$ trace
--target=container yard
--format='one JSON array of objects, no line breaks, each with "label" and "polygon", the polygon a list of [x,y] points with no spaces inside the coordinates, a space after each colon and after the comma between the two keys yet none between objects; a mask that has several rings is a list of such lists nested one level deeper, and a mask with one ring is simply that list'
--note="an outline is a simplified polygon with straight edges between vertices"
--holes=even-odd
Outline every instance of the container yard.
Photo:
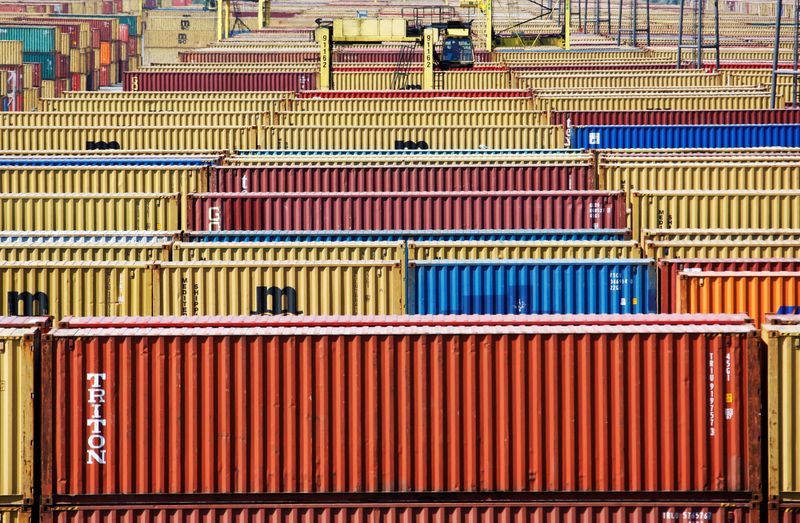
[{"label": "container yard", "polygon": [[800,523],[800,1],[766,0],[540,0],[0,0],[0,523]]}]

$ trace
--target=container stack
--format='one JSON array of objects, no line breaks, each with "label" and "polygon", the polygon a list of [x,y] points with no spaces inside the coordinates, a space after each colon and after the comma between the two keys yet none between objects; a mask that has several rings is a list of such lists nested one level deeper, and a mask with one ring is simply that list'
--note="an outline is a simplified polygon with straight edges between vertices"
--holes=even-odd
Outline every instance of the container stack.
[{"label": "container stack", "polygon": [[[0,144],[0,491],[0,522],[287,522],[388,523],[619,522],[798,523],[800,274],[800,117],[790,84],[781,84],[771,107],[768,4],[727,3],[721,19],[721,67],[698,67],[691,52],[677,65],[677,6],[653,5],[648,47],[615,46],[615,33],[634,24],[613,7],[607,30],[589,33],[577,18],[572,51],[547,46],[476,49],[473,67],[436,72],[437,89],[423,91],[423,49],[395,44],[334,46],[333,89],[321,90],[315,19],[409,16],[408,9],[390,2],[275,2],[267,29],[255,30],[255,4],[232,5],[234,36],[215,42],[216,13],[198,6],[145,2],[146,15],[117,0],[0,2]],[[486,27],[481,14],[449,5],[455,18],[475,19],[473,39],[480,48]],[[557,18],[521,23],[525,31],[557,31]],[[497,7],[496,23],[510,23],[514,13]],[[429,0],[415,8],[443,7]]]}]

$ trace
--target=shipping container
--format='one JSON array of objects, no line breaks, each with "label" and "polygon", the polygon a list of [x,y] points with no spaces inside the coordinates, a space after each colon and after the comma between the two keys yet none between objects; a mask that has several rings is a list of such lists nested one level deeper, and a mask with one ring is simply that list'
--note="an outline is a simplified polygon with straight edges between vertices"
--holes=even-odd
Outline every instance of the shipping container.
[{"label": "shipping container", "polygon": [[317,72],[249,72],[245,71],[227,72],[201,72],[197,71],[161,72],[133,71],[124,73],[123,80],[123,88],[125,92],[149,91],[167,92],[176,91],[214,92],[249,91],[290,91],[294,92],[314,89],[316,85]]},{"label": "shipping container", "polygon": [[321,166],[285,166],[217,167],[211,170],[208,187],[211,192],[399,192],[440,192],[457,191],[470,192],[493,191],[533,191],[584,190],[593,189],[595,183],[592,166],[588,164],[581,165],[548,163],[540,165],[534,164],[492,165],[462,164],[456,165],[426,165],[381,166],[365,165]]},{"label": "shipping container", "polygon": [[55,127],[72,126],[123,127],[127,126],[142,127],[213,127],[217,125],[227,127],[250,127],[269,123],[266,114],[255,112],[233,112],[229,111],[219,112],[150,112],[16,112],[0,113],[0,126],[7,127],[21,126],[28,127],[50,126]]},{"label": "shipping container", "polygon": [[134,244],[138,245],[145,244],[161,244],[171,242],[179,237],[181,231],[128,231],[109,232],[95,231],[21,231],[17,232],[9,231],[0,231],[0,249],[5,244],[21,243],[37,245],[58,244]]},{"label": "shipping container", "polygon": [[186,229],[195,231],[279,230],[412,230],[578,228],[624,228],[626,223],[624,192],[557,191],[553,192],[496,192],[486,193],[464,192],[382,193],[226,193],[190,194]]},{"label": "shipping container", "polygon": [[157,264],[154,279],[155,302],[161,315],[197,316],[201,315],[284,314],[323,315],[350,314],[401,314],[405,312],[405,268],[403,259],[391,260],[333,261],[329,260],[303,261],[268,261],[174,262]]},{"label": "shipping container", "polygon": [[743,242],[766,241],[800,240],[800,229],[769,228],[771,229],[644,229],[642,235],[646,240],[659,241],[674,241],[678,240],[698,242],[703,241],[734,241]]},{"label": "shipping container", "polygon": [[704,258],[727,259],[754,259],[785,258],[789,259],[800,258],[800,241],[794,240],[759,241],[743,241],[731,240],[727,241],[711,240],[686,241],[682,240],[675,240],[651,241],[647,240],[644,245],[644,251],[647,256],[656,259],[693,259]]},{"label": "shipping container", "polygon": [[[397,241],[404,240],[427,241],[619,241],[629,238],[629,231],[625,229],[542,229],[536,230],[511,229],[507,230],[446,230],[394,231],[390,230],[360,231],[230,231],[211,232],[203,231],[190,231],[183,234],[184,241],[192,242],[316,242]],[[4,241],[4,236],[0,232],[0,242]]]},{"label": "shipping container", "polygon": [[[34,470],[37,466],[38,458],[36,454],[39,444],[35,440],[34,426],[35,420],[34,398],[38,381],[34,362],[39,356],[39,331],[35,328],[20,325],[14,328],[0,328],[0,403],[0,450],[0,505],[9,505],[19,507],[32,506],[34,502]],[[5,318],[0,318],[0,322],[8,323]],[[0,511],[0,519],[4,515]]]},{"label": "shipping container", "polygon": [[408,311],[415,314],[572,314],[591,313],[612,314],[656,312],[656,283],[654,261],[647,259],[609,259],[571,260],[563,259],[543,260],[522,259],[518,260],[464,260],[408,261]]},{"label": "shipping container", "polygon": [[[645,523],[655,521],[705,521],[709,523],[760,523],[760,511],[757,505],[732,503],[694,502],[553,502],[421,502],[359,504],[355,503],[307,504],[243,504],[223,505],[219,504],[143,505],[96,505],[52,508],[43,513],[42,523],[83,523],[89,521],[126,521],[135,520],[141,523],[156,523],[167,520],[176,523],[210,523],[220,521],[229,521],[239,523],[310,521],[337,521],[341,523],[412,521],[419,523],[500,523],[511,521],[580,521],[584,523],[603,523],[609,521],[620,523]],[[772,523],[797,523],[797,519],[783,519]]]},{"label": "shipping container", "polygon": [[796,325],[777,325],[763,324],[762,329],[762,338],[766,345],[767,379],[767,485],[768,494],[766,499],[771,502],[800,503],[800,404],[796,401],[800,391],[800,350],[800,328]]},{"label": "shipping container", "polygon": [[408,244],[408,260],[462,260],[477,259],[500,260],[550,259],[641,258],[641,251],[637,242],[632,241],[422,241],[410,240]]},{"label": "shipping container", "polygon": [[568,143],[572,148],[583,149],[671,148],[723,148],[740,147],[744,148],[757,147],[796,147],[800,145],[800,124],[774,124],[754,125],[730,124],[728,125],[673,125],[609,126],[576,126],[568,130],[569,136]]},{"label": "shipping container", "polygon": [[462,109],[458,111],[439,112],[417,111],[391,112],[348,111],[338,112],[323,111],[315,112],[308,111],[276,112],[271,115],[271,122],[276,125],[320,126],[327,125],[340,126],[362,125],[372,127],[382,126],[413,125],[423,127],[451,125],[456,126],[525,125],[536,126],[549,124],[547,114],[542,111],[466,111]]},{"label": "shipping container", "polygon": [[169,243],[155,244],[136,243],[132,244],[119,243],[112,245],[101,243],[6,243],[0,242],[0,261],[155,261],[169,261],[171,256],[171,249]]},{"label": "shipping container", "polygon": [[0,519],[4,523],[34,523],[39,520],[34,519],[32,512],[30,508],[26,508],[10,506],[0,506]]},{"label": "shipping container", "polygon": [[[174,329],[55,329],[43,347],[43,494],[45,503],[75,503],[99,494],[146,501],[159,494],[233,495],[304,494],[463,492],[509,492],[591,497],[647,495],[653,499],[717,495],[731,502],[757,500],[760,487],[758,346],[752,325],[677,325],[641,326],[585,325],[581,326],[465,327]],[[115,399],[99,406],[104,425],[91,421],[92,400],[104,396]],[[542,376],[541,383],[533,384],[528,376]]]},{"label": "shipping container", "polygon": [[51,262],[37,261],[15,262],[2,261],[0,265],[0,296],[6,297],[2,314],[10,316],[33,316],[52,315],[56,320],[66,315],[112,316],[117,315],[151,315],[155,313],[153,306],[152,270],[147,262]]},{"label": "shipping container", "polygon": [[277,110],[287,110],[287,104],[285,100],[274,99],[269,97],[261,98],[246,97],[229,99],[221,98],[214,98],[198,99],[188,96],[177,98],[164,98],[163,95],[171,93],[147,93],[150,97],[146,98],[137,97],[133,98],[57,98],[45,100],[43,105],[47,111],[62,112],[76,112],[97,113],[118,112],[123,113],[138,112],[143,113],[166,112],[180,113],[193,112],[201,112],[218,113],[222,107],[227,111],[236,112],[262,112],[267,113]]},{"label": "shipping container", "polygon": [[[172,245],[172,260],[192,262],[219,261],[300,261],[323,260],[397,260],[404,261],[406,256],[405,243],[401,241],[387,242],[241,242],[237,243],[221,242],[177,242]],[[3,247],[0,243],[0,254]]]},{"label": "shipping container", "polygon": [[659,290],[658,294],[659,304],[658,309],[660,313],[673,313],[677,311],[677,297],[679,274],[684,271],[739,271],[762,272],[772,271],[783,272],[800,272],[800,259],[773,258],[761,259],[710,259],[689,258],[685,259],[658,259],[658,280]]},{"label": "shipping container", "polygon": [[94,230],[115,231],[173,231],[181,229],[181,222],[179,212],[179,194],[163,193],[139,193],[81,194],[71,193],[65,194],[16,193],[12,194],[0,194],[0,230],[11,231],[69,230],[84,231]]},{"label": "shipping container", "polygon": [[554,125],[573,126],[597,126],[616,125],[635,126],[670,125],[720,125],[745,124],[749,125],[764,124],[795,124],[800,123],[800,109],[792,109],[708,110],[656,110],[622,111],[555,111],[550,114],[550,123]]},{"label": "shipping container", "polygon": [[800,503],[786,503],[784,504],[770,505],[766,515],[768,523],[796,523],[800,522]]},{"label": "shipping container", "polygon": [[292,111],[361,112],[368,111],[393,113],[410,111],[415,112],[425,111],[438,113],[454,111],[473,111],[478,112],[534,110],[534,103],[532,97],[497,97],[463,98],[454,97],[444,98],[428,98],[419,96],[420,91],[408,91],[414,97],[404,98],[321,98],[317,99],[309,98],[300,98],[291,100],[287,105]]},{"label": "shipping container", "polygon": [[760,327],[767,314],[776,314],[781,307],[800,307],[800,272],[756,271],[737,271],[725,272],[684,270],[678,274],[677,313],[704,313],[708,314],[745,313],[753,318],[756,326]]}]

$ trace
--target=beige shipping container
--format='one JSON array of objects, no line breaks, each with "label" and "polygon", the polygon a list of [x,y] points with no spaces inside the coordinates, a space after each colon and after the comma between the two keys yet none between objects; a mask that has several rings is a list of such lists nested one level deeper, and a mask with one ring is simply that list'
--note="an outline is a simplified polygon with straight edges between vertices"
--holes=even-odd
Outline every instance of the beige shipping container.
[{"label": "beige shipping container", "polygon": [[198,262],[215,261],[294,261],[327,260],[357,261],[362,260],[403,260],[405,256],[405,242],[396,242],[194,242],[175,242],[172,246],[172,261]]},{"label": "beige shipping container", "polygon": [[[38,350],[38,334],[36,329],[26,328],[24,329],[0,329],[0,392],[0,462],[0,504],[20,507],[33,505],[34,501],[34,464],[37,458],[34,453],[34,432],[35,416],[34,403],[35,391],[34,387],[35,375],[34,359]],[[5,515],[0,511],[0,518]]]},{"label": "beige shipping container", "polygon": [[147,261],[169,261],[172,257],[169,243],[156,244],[94,243],[4,243],[0,244],[0,261]]},{"label": "beige shipping container", "polygon": [[459,260],[482,259],[490,260],[507,259],[562,259],[641,258],[641,250],[635,241],[408,241],[408,260]]},{"label": "beige shipping container", "polygon": [[17,193],[15,194],[0,194],[0,230],[9,231],[71,230],[118,231],[172,231],[182,229],[179,208],[180,195],[175,193],[163,193],[67,194]]},{"label": "beige shipping container", "polygon": [[154,279],[159,314],[171,316],[219,315],[299,314],[308,315],[386,315],[403,314],[405,310],[403,260],[379,261],[271,261],[175,262],[157,264]]},{"label": "beige shipping container", "polygon": [[465,149],[551,149],[564,147],[564,134],[561,126],[493,126],[489,127],[449,126],[421,128],[416,126],[394,126],[374,127],[358,126],[318,127],[270,126],[263,129],[265,136],[263,140],[264,148],[273,149],[336,150],[361,149],[440,149],[444,150]]},{"label": "beige shipping container", "polygon": [[0,295],[8,298],[3,303],[3,314],[11,316],[24,315],[51,315],[57,322],[66,315],[87,316],[101,316],[154,315],[153,301],[153,272],[151,263],[139,262],[45,262],[41,261],[21,262],[0,262]]},{"label": "beige shipping container", "polygon": [[209,111],[193,112],[132,112],[114,111],[105,113],[97,112],[0,112],[0,127],[40,127],[44,126],[53,127],[76,126],[119,127],[123,126],[140,127],[212,127],[216,125],[227,127],[250,127],[267,124],[266,113],[248,112]]},{"label": "beige shipping container", "polygon": [[2,40],[0,43],[0,64],[9,65],[18,65],[23,63],[23,46],[21,41],[9,40]]},{"label": "beige shipping container", "polygon": [[547,113],[540,111],[499,111],[483,112],[477,111],[431,112],[422,111],[412,112],[322,112],[274,112],[270,122],[275,125],[310,126],[366,126],[370,127],[399,125],[433,127],[446,125],[453,126],[489,126],[493,125],[510,126],[518,126],[523,125],[532,126],[549,125],[549,119]]},{"label": "beige shipping container", "polygon": [[144,48],[146,56],[150,48],[165,48],[192,49],[204,46],[217,40],[216,28],[196,30],[194,29],[181,30],[169,29],[157,29],[149,28],[144,32],[145,42]]},{"label": "beige shipping container", "polygon": [[221,91],[217,92],[171,91],[148,92],[144,91],[90,91],[86,92],[68,91],[62,94],[64,99],[92,99],[96,100],[117,99],[147,99],[152,98],[182,100],[188,99],[201,100],[222,100],[245,99],[272,100],[282,100],[294,97],[295,93],[286,91]]},{"label": "beige shipping container", "polygon": [[[511,85],[510,71],[459,71],[436,72],[437,75],[441,75],[442,89],[447,90],[488,90],[509,89]],[[386,71],[366,71],[342,71],[333,73],[333,85],[336,90],[355,91],[386,90],[393,89],[393,82],[396,75],[394,70]],[[416,71],[410,71],[407,76],[407,84],[421,86],[423,74],[421,69]]]},{"label": "beige shipping container", "polygon": [[762,328],[762,336],[767,348],[767,474],[768,502],[800,502],[800,403],[797,398],[800,394],[800,336],[800,325],[770,325],[764,324]]},{"label": "beige shipping container", "polygon": [[438,112],[465,111],[485,112],[500,111],[522,111],[535,109],[534,99],[530,97],[487,97],[465,98],[440,98],[384,98],[379,99],[361,98],[302,98],[289,101],[289,108],[294,111],[335,112]]},{"label": "beige shipping container", "polygon": [[[287,101],[278,100],[246,99],[166,99],[153,97],[149,99],[133,98],[85,99],[81,98],[59,99],[50,99],[46,101],[45,111],[59,112],[102,113],[116,112],[125,113],[187,113],[206,112],[214,114],[227,111],[237,113],[243,112],[256,113],[267,113],[288,108]],[[162,93],[150,93],[161,95]]]},{"label": "beige shipping container", "polygon": [[783,228],[800,229],[800,190],[783,190],[781,191],[631,191],[632,231],[635,239],[641,239],[642,229],[726,229],[735,228],[750,229]]},{"label": "beige shipping container", "polygon": [[642,73],[630,71],[619,72],[615,71],[606,71],[598,73],[589,73],[572,71],[568,73],[560,72],[553,74],[548,72],[520,73],[515,75],[518,87],[536,90],[543,89],[559,89],[572,88],[603,89],[619,87],[628,87],[632,85],[645,87],[682,86],[686,87],[707,86],[718,86],[723,84],[722,74],[690,71],[650,72]]},{"label": "beige shipping container", "polygon": [[0,141],[10,150],[34,151],[39,149],[87,150],[100,149],[116,149],[121,150],[136,149],[167,150],[182,149],[258,149],[258,135],[256,127],[224,127],[220,126],[204,127],[118,127],[66,126],[64,127],[26,127],[0,128]]},{"label": "beige shipping container", "polygon": [[779,229],[774,229],[644,229],[642,236],[645,241],[688,241],[697,242],[722,240],[726,241],[749,242],[780,241],[785,240],[800,241],[800,229]]},{"label": "beige shipping container", "polygon": [[757,259],[780,258],[800,258],[800,240],[752,241],[720,240],[702,240],[698,241],[680,240],[660,240],[658,241],[646,241],[644,250],[647,257],[655,259],[672,259],[676,258],[687,259],[707,258],[720,259]]},{"label": "beige shipping container", "polygon": [[[584,110],[610,110],[619,111],[642,110],[716,110],[739,109],[766,109],[770,107],[770,94],[766,93],[741,95],[722,93],[687,95],[656,93],[634,92],[630,93],[582,94],[550,94],[538,96],[534,109],[549,111]],[[784,99],[777,99],[776,108],[783,108],[785,104]]]}]

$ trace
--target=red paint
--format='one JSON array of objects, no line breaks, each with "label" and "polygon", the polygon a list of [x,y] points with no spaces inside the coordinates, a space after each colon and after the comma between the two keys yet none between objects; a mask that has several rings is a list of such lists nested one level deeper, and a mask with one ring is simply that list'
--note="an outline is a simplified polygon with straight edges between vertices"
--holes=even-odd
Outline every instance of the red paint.
[{"label": "red paint", "polygon": [[[162,92],[181,91],[199,91],[203,92],[220,91],[226,92],[235,91],[296,91],[314,89],[316,84],[316,73],[304,72],[212,72],[189,71],[177,72],[135,71],[124,73],[123,78],[125,91],[158,91]],[[137,90],[132,87],[138,85]]]},{"label": "red paint", "polygon": [[582,165],[551,165],[547,164],[527,165],[389,166],[333,166],[327,167],[302,165],[281,167],[264,166],[250,167],[217,167],[211,169],[208,186],[210,192],[433,192],[456,191],[466,192],[519,190],[524,191],[585,190],[595,188],[593,166],[589,163]]},{"label": "red paint", "polygon": [[621,191],[555,191],[551,192],[505,192],[359,193],[210,193],[189,195],[187,224],[188,230],[201,231],[218,230],[416,230],[535,229],[559,229],[626,228],[625,194]]},{"label": "red paint", "polygon": [[663,259],[658,261],[658,288],[659,312],[663,314],[677,312],[678,286],[680,272],[687,269],[695,269],[705,271],[800,271],[800,259]]},{"label": "red paint", "polygon": [[510,98],[527,97],[531,96],[531,92],[524,90],[495,90],[449,91],[445,90],[431,91],[405,90],[386,90],[384,91],[310,91],[298,93],[298,98],[346,98],[350,99],[355,98]]},{"label": "red paint", "polygon": [[749,109],[747,110],[658,110],[636,111],[556,111],[551,113],[551,124],[566,126],[569,119],[571,126],[596,125],[688,125],[757,124],[793,124],[800,123],[800,109]]}]

